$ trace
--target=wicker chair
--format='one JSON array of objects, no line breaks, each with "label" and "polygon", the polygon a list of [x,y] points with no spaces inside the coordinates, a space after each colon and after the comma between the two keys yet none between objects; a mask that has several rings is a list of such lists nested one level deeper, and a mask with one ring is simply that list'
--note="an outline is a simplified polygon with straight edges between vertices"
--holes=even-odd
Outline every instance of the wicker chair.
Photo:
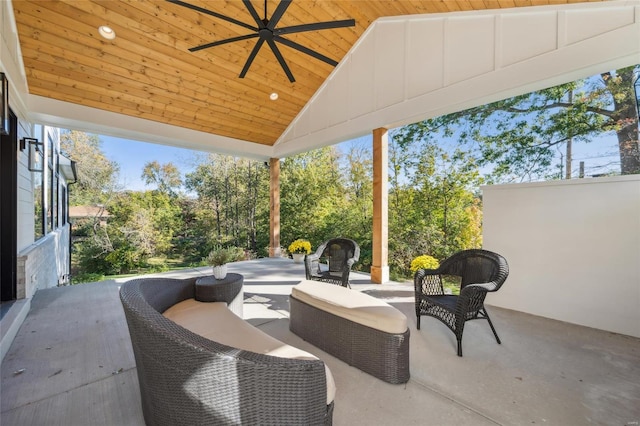
[{"label": "wicker chair", "polygon": [[[458,252],[447,259],[436,269],[422,269],[417,271],[414,276],[415,298],[415,308],[417,320],[417,329],[420,329],[420,315],[428,315],[436,318],[445,324],[456,336],[458,348],[457,352],[458,356],[462,356],[462,339],[465,322],[470,320],[481,319],[487,320],[499,345],[501,342],[484,306],[484,301],[487,293],[497,291],[505,281],[509,272],[507,261],[499,254],[484,250],[475,249]],[[460,295],[445,295],[442,280],[443,275],[461,276],[461,286]]]},{"label": "wicker chair", "polygon": [[[350,288],[349,279],[349,275],[353,264],[359,260],[360,250],[358,245],[355,241],[344,238],[335,238],[324,242],[318,248],[314,254],[307,255],[305,258],[305,271],[307,279],[331,283]],[[328,258],[329,262],[329,269],[324,271],[320,269],[320,257]]]}]

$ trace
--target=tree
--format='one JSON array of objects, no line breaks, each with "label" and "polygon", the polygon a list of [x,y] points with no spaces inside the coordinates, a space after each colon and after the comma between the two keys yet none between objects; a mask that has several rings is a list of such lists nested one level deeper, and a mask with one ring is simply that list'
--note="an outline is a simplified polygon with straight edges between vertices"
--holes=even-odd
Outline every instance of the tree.
[{"label": "tree", "polygon": [[69,201],[71,205],[88,205],[105,204],[115,189],[119,170],[118,164],[108,159],[101,150],[101,143],[98,136],[74,130],[75,131],[63,131],[60,138],[61,142],[61,153],[77,163],[77,174],[78,180],[70,192]]},{"label": "tree", "polygon": [[110,217],[107,224],[96,229],[86,246],[81,251],[81,264],[93,272],[99,272],[108,274],[119,273],[126,273],[139,268],[147,266],[147,262],[150,257],[168,254],[174,245],[174,237],[181,229],[181,212],[180,207],[169,195],[156,191],[143,191],[141,192],[119,192],[114,198],[109,207]]},{"label": "tree", "polygon": [[327,219],[326,233],[324,240],[332,237],[345,236],[357,242],[360,248],[360,257],[358,262],[352,267],[356,270],[369,270],[372,263],[372,229],[373,207],[373,161],[371,148],[360,145],[352,145],[346,153],[342,154],[341,168],[340,172],[343,177],[344,187],[343,200],[336,204],[334,212]]},{"label": "tree", "polygon": [[211,154],[206,161],[198,165],[196,169],[185,177],[185,187],[198,195],[194,211],[195,216],[194,223],[199,231],[193,235],[194,242],[198,240],[201,253],[205,254],[218,244],[242,247],[255,253],[266,253],[268,242],[268,231],[259,232],[259,229],[264,230],[264,221],[268,230],[268,172],[263,163],[244,159],[216,154]]},{"label": "tree", "polygon": [[[594,112],[604,115],[606,118],[602,129],[615,131],[618,139],[622,174],[640,173],[639,129],[638,124],[640,113],[634,88],[635,81],[640,77],[640,70],[637,66],[623,69],[616,72],[607,72],[600,75],[605,88],[601,90],[605,95],[609,95],[611,103],[595,110]],[[613,108],[606,108],[612,105]]]},{"label": "tree", "polygon": [[640,173],[640,153],[638,143],[638,112],[633,84],[638,72],[638,65],[614,71],[606,72],[594,77],[519,96],[406,126],[401,131],[403,141],[418,140],[427,140],[435,143],[441,136],[457,138],[461,143],[466,143],[475,154],[479,165],[484,166],[493,165],[493,176],[498,179],[512,179],[531,180],[547,176],[555,155],[554,148],[571,140],[575,142],[591,142],[595,136],[614,131],[618,139],[621,174]]},{"label": "tree", "polygon": [[156,185],[158,191],[174,197],[176,196],[176,190],[181,186],[182,182],[181,174],[176,166],[170,162],[162,165],[154,160],[145,164],[141,177],[148,185]]},{"label": "tree", "polygon": [[281,173],[281,242],[285,245],[301,237],[309,240],[314,248],[330,236],[341,234],[342,225],[333,214],[338,210],[342,210],[347,196],[347,190],[344,185],[338,159],[339,155],[335,147],[325,147],[286,158],[282,164]]},{"label": "tree", "polygon": [[407,134],[400,129],[391,133],[390,143],[389,236],[389,264],[392,274],[399,278],[410,276],[410,263],[413,258],[426,254],[442,259],[459,250],[480,247],[481,243],[479,198],[474,194],[478,185],[482,182],[475,159],[462,150],[455,150],[451,153],[425,140],[405,139]]}]

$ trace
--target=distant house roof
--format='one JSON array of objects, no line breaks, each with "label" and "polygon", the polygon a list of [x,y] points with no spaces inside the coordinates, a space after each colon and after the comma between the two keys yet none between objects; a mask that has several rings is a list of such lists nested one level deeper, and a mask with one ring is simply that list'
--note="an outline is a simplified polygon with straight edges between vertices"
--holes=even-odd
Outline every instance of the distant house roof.
[{"label": "distant house roof", "polygon": [[69,218],[78,218],[97,217],[106,218],[110,216],[109,212],[102,206],[70,206],[69,209]]}]

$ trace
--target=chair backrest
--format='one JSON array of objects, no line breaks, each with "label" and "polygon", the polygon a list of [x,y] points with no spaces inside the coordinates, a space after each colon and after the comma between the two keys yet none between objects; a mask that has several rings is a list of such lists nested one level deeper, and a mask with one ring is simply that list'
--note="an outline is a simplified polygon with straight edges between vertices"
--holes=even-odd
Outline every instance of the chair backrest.
[{"label": "chair backrest", "polygon": [[508,275],[509,271],[507,262],[505,258],[498,254],[487,250],[477,249],[459,251],[441,263],[439,270],[441,274],[461,276],[461,289],[469,284],[486,283],[493,283],[493,287],[488,291],[496,291],[502,286]]},{"label": "chair backrest", "polygon": [[354,240],[343,238],[335,238],[324,242],[318,249],[316,253],[329,259],[329,272],[341,272],[348,268],[347,262],[351,259],[353,259],[353,264],[359,260],[360,250],[358,245]]}]

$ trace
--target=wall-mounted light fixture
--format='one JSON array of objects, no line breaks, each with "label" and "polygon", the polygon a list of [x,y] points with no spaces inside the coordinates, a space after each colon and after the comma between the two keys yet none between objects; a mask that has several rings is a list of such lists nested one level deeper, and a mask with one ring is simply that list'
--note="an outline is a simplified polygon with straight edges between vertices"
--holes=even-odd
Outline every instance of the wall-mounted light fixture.
[{"label": "wall-mounted light fixture", "polygon": [[28,169],[33,172],[42,172],[44,167],[44,160],[43,143],[39,142],[38,139],[32,138],[23,138],[20,142],[20,150],[23,151],[26,147],[28,150]]}]

